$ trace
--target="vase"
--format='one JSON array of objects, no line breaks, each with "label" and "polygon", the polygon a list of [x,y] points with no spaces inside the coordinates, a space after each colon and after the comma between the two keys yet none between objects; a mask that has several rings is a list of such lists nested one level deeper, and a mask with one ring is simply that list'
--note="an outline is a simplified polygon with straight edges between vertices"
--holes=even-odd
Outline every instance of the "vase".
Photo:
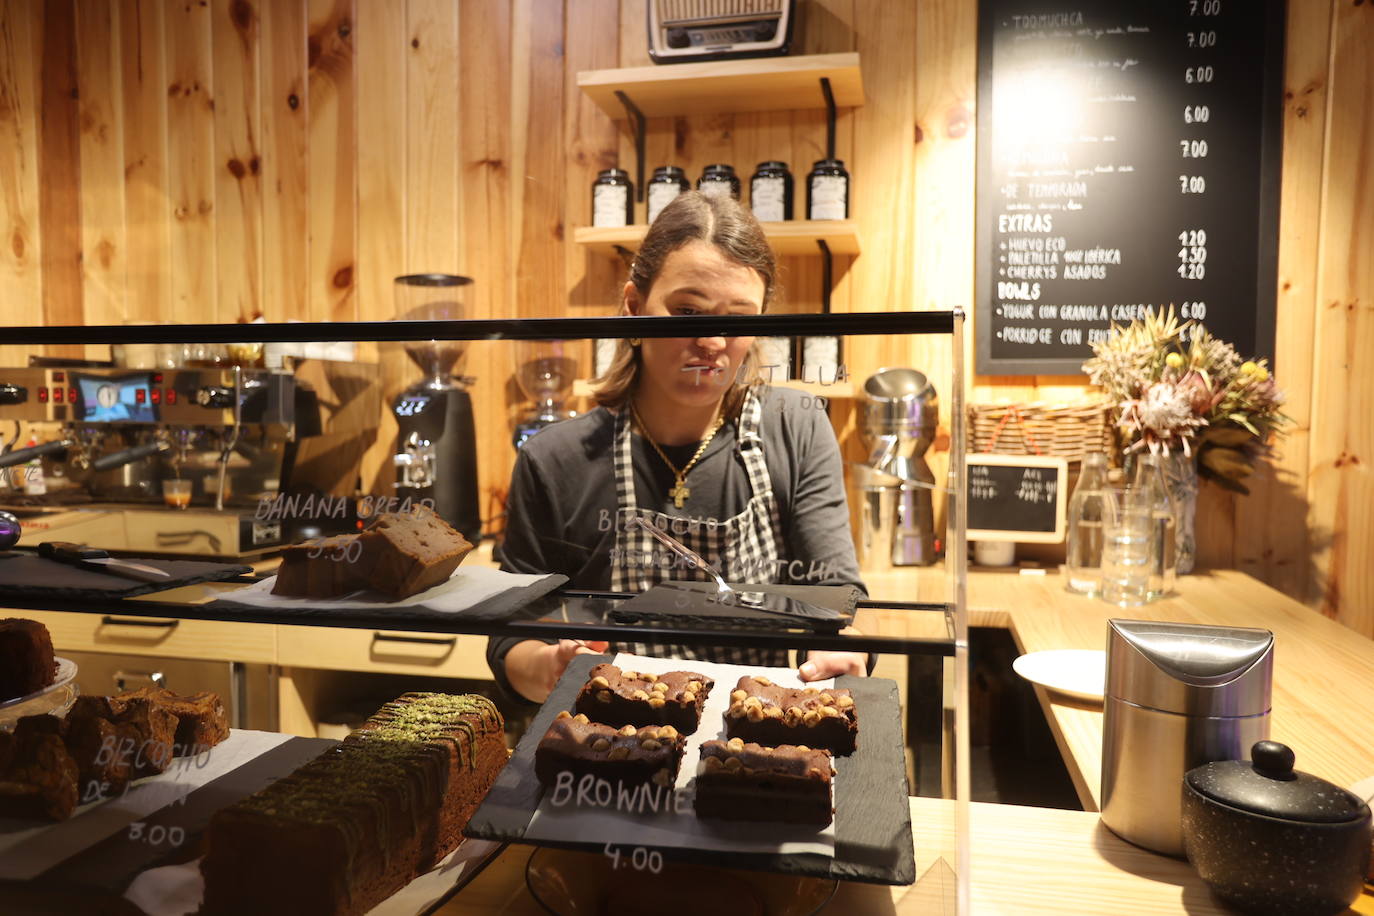
[{"label": "vase", "polygon": [[1177,561],[1177,573],[1182,574],[1192,572],[1196,556],[1195,521],[1199,485],[1196,456],[1188,456],[1174,450],[1163,462],[1164,479],[1171,498],[1176,508],[1175,530]]}]

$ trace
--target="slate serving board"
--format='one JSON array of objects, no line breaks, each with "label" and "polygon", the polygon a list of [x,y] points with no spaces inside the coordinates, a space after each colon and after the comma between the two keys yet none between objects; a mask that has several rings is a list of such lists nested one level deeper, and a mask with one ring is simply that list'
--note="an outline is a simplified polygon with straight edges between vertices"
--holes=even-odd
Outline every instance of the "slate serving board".
[{"label": "slate serving board", "polygon": [[37,597],[106,599],[131,597],[209,581],[220,581],[251,573],[252,569],[247,566],[201,561],[128,558],[135,562],[169,572],[169,579],[156,582],[144,582],[91,570],[28,553],[14,551],[0,556],[0,596],[7,594]]},{"label": "slate serving board", "polygon": [[[661,848],[666,860],[894,885],[910,885],[916,877],[897,684],[887,679],[838,677],[835,686],[850,689],[860,714],[859,749],[850,757],[836,757],[835,853],[833,858],[817,854],[776,855],[703,848]],[[534,753],[537,745],[560,710],[572,710],[576,695],[593,665],[612,661],[612,656],[578,655],[571,662],[557,686],[531,722],[508,765],[464,831],[469,836],[506,842],[523,842],[600,852],[604,843],[550,842],[524,838],[544,791],[534,772]],[[634,821],[627,817],[624,842],[635,845]],[[696,768],[696,760],[683,760],[683,766]],[[717,689],[734,687],[717,681]]]}]

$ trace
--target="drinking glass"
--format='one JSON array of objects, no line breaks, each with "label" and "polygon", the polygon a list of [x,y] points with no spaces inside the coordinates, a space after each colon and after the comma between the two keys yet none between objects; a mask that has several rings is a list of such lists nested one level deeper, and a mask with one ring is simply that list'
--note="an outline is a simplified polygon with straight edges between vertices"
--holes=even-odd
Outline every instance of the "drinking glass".
[{"label": "drinking glass", "polygon": [[1105,490],[1103,529],[1101,600],[1120,607],[1143,606],[1149,599],[1149,583],[1154,564],[1154,543],[1150,505],[1134,488],[1109,488]]},{"label": "drinking glass", "polygon": [[163,479],[162,487],[164,502],[168,507],[183,510],[188,508],[191,500],[192,482],[186,479]]}]

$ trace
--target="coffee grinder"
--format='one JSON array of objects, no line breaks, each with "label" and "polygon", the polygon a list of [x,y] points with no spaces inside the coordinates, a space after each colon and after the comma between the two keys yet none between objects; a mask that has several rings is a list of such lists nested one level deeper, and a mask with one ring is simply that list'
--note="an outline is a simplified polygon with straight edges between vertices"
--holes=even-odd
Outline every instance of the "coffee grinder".
[{"label": "coffee grinder", "polygon": [[[398,424],[396,466],[396,494],[403,504],[432,500],[436,513],[475,544],[481,537],[481,524],[477,476],[476,435],[471,397],[465,386],[472,381],[454,376],[467,342],[447,340],[405,341],[405,352],[425,377],[398,395],[391,405]],[[401,276],[394,280],[398,320],[456,321],[465,318],[464,290],[474,282],[469,277],[432,273]]]},{"label": "coffee grinder", "polygon": [[577,361],[570,354],[570,348],[563,340],[547,341],[520,341],[516,351],[517,366],[515,377],[521,389],[535,404],[517,423],[513,440],[514,445],[518,450],[527,439],[548,425],[576,415],[575,411],[568,410],[564,405],[577,374]]}]

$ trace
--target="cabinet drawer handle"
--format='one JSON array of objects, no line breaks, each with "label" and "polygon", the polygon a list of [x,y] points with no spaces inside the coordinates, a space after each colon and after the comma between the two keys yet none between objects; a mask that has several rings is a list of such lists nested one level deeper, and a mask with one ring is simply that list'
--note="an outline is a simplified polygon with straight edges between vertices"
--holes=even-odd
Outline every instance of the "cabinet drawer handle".
[{"label": "cabinet drawer handle", "polygon": [[102,625],[136,626],[142,627],[172,629],[178,627],[180,619],[166,620],[159,620],[135,618],[127,618],[104,615],[101,620]]},{"label": "cabinet drawer handle", "polygon": [[456,645],[456,636],[445,638],[436,638],[413,636],[405,636],[391,635],[378,632],[374,632],[373,641],[410,643],[428,645],[444,646],[451,649]]}]

